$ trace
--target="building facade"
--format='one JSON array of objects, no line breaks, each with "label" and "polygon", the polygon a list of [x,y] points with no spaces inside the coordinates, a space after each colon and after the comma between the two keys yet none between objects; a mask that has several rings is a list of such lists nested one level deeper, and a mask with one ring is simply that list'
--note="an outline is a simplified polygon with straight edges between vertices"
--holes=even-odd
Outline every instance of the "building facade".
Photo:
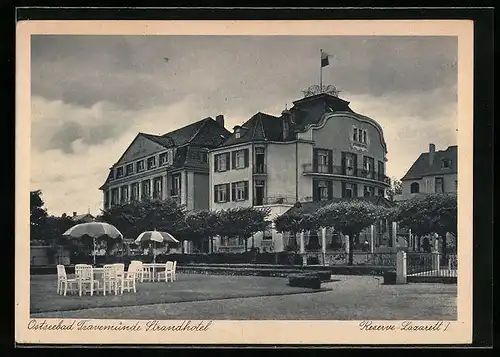
[{"label": "building facade", "polygon": [[231,134],[224,127],[224,117],[220,115],[215,119],[207,118],[160,136],[143,133],[139,133],[119,159],[110,169],[106,182],[99,189],[103,191],[104,209],[108,209],[113,206],[147,198],[161,199],[174,198],[178,203],[186,206],[187,210],[208,209],[209,176],[208,155],[209,150],[221,144]]},{"label": "building facade", "polygon": [[[295,101],[293,107],[285,111],[278,117],[259,112],[242,125],[234,127],[233,132],[222,144],[209,152],[210,170],[210,190],[209,205],[212,211],[240,206],[269,207],[278,213],[283,205],[289,208],[297,202],[312,202],[329,201],[335,198],[385,196],[385,190],[390,187],[390,182],[385,173],[387,148],[381,126],[373,119],[356,113],[349,108],[349,102],[328,94],[323,93]],[[270,223],[269,232],[262,233],[262,242],[272,236],[273,244],[264,243],[276,250],[283,250],[282,236],[276,233]],[[222,238],[219,242],[219,250],[241,250],[244,242],[227,246]]]},{"label": "building facade", "polygon": [[429,151],[421,154],[413,164],[405,175],[401,180],[402,184],[402,194],[394,196],[394,200],[404,200],[416,195],[431,193],[441,193],[456,192],[458,188],[458,159],[457,154],[458,150],[458,146],[450,146],[445,150],[436,151],[435,146],[432,142],[429,146]]}]

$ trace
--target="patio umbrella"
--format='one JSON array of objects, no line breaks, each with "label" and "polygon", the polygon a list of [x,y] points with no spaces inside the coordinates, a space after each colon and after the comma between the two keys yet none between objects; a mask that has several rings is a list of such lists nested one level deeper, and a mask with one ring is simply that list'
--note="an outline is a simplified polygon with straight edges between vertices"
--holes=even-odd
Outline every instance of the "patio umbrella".
[{"label": "patio umbrella", "polygon": [[93,260],[95,266],[95,258],[96,251],[95,247],[96,239],[103,238],[107,237],[113,239],[123,239],[123,235],[117,228],[110,224],[103,222],[89,222],[75,225],[62,234],[69,238],[81,238],[87,236],[93,239]]},{"label": "patio umbrella", "polygon": [[146,231],[140,234],[135,241],[136,244],[142,244],[146,242],[153,242],[153,262],[155,262],[156,255],[154,250],[156,243],[160,243],[164,244],[169,243],[174,243],[176,244],[180,242],[169,233],[154,230],[152,231]]}]

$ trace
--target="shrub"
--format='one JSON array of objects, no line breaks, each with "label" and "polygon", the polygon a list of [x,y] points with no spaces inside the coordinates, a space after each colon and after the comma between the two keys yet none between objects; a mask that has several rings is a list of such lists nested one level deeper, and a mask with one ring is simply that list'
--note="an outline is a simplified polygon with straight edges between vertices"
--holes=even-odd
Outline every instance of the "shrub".
[{"label": "shrub", "polygon": [[312,273],[313,274],[293,274],[288,276],[289,282],[289,286],[296,287],[304,287],[314,289],[320,289],[321,287],[321,281],[320,276],[321,275]]}]

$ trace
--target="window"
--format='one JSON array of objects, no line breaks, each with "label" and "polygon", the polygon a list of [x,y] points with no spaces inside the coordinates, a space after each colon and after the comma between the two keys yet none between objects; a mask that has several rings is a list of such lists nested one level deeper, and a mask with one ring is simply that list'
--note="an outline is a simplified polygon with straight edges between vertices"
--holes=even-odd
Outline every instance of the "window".
[{"label": "window", "polygon": [[159,178],[155,178],[153,181],[153,197],[157,199],[161,199],[162,197],[162,179],[160,176]]},{"label": "window", "polygon": [[446,169],[451,167],[451,160],[447,159],[443,159],[442,162],[442,169]]},{"label": "window", "polygon": [[379,176],[381,176],[385,175],[385,167],[384,162],[380,161],[378,161],[378,172]]},{"label": "window", "polygon": [[121,196],[120,203],[122,204],[126,204],[124,203],[128,202],[128,186],[122,186],[121,189]]},{"label": "window", "polygon": [[174,175],[176,176],[172,176],[172,183],[171,196],[178,196],[180,193],[180,188],[181,183],[180,179],[180,175]]},{"label": "window", "polygon": [[235,138],[238,139],[241,137],[241,133],[240,129],[237,129],[235,132]]},{"label": "window", "polygon": [[143,165],[145,165],[144,160],[141,160],[136,162],[136,166],[137,172],[140,172],[145,170],[145,166]]},{"label": "window", "polygon": [[229,153],[222,153],[224,154],[219,154],[214,156],[215,166],[215,172],[221,172],[226,171],[230,168],[228,167],[229,159]]},{"label": "window", "polygon": [[410,193],[419,193],[419,183],[415,182],[413,182],[410,186]]},{"label": "window", "polygon": [[113,206],[118,204],[118,200],[119,194],[118,188],[115,188],[111,190],[111,205]]},{"label": "window", "polygon": [[134,172],[134,165],[132,164],[128,164],[126,165],[125,174],[127,176],[132,175]]},{"label": "window", "polygon": [[131,185],[131,200],[134,201],[138,200],[139,198],[139,184],[137,183],[135,183]]},{"label": "window", "polygon": [[142,198],[149,197],[151,193],[150,190],[151,189],[150,185],[150,181],[148,180],[142,182]]},{"label": "window", "polygon": [[357,197],[357,184],[347,183],[342,183],[343,189],[343,197],[349,198],[352,197]]},{"label": "window", "polygon": [[267,224],[265,230],[263,232],[263,240],[272,240],[272,222],[266,222]]},{"label": "window", "polygon": [[105,209],[109,207],[109,198],[110,194],[109,191],[104,191],[104,207]]},{"label": "window", "polygon": [[224,203],[229,201],[229,184],[222,184],[218,185],[214,185],[214,202],[217,203]]},{"label": "window", "polygon": [[444,191],[444,185],[443,178],[441,178],[437,177],[436,179],[435,177],[435,192],[438,193],[443,193]]},{"label": "window", "polygon": [[332,150],[323,150],[319,149],[316,151],[317,155],[317,172],[322,173],[330,173],[331,163],[332,158],[331,151]]},{"label": "window", "polygon": [[353,130],[353,142],[359,144],[367,144],[367,130],[354,127]]},{"label": "window", "polygon": [[368,178],[373,178],[375,169],[374,166],[374,159],[370,157],[364,156],[363,159],[363,165],[365,176]]},{"label": "window", "polygon": [[147,159],[147,166],[148,170],[151,169],[155,168],[156,166],[156,157],[154,156]]},{"label": "window", "polygon": [[159,166],[168,165],[172,163],[172,154],[170,150],[159,155]]},{"label": "window", "polygon": [[351,175],[351,176],[355,174],[357,167],[357,155],[352,153],[347,152],[343,152],[342,155],[342,174],[347,175]]},{"label": "window", "polygon": [[383,189],[379,189],[378,191],[378,195],[384,197],[385,197],[385,190]]},{"label": "window", "polygon": [[367,197],[371,196],[375,196],[375,188],[371,186],[364,186],[364,196]]},{"label": "window", "polygon": [[122,167],[118,167],[116,171],[116,177],[119,178],[124,176],[124,168]]},{"label": "window", "polygon": [[245,150],[240,150],[232,152],[232,167],[235,169],[241,169],[247,167],[248,167],[248,149],[243,149]]},{"label": "window", "polygon": [[322,201],[328,200],[328,187],[326,182],[324,181],[323,181],[318,182],[319,199]]},{"label": "window", "polygon": [[232,184],[232,200],[235,201],[240,201],[247,200],[248,198],[248,181],[239,181],[241,182],[236,182]]}]

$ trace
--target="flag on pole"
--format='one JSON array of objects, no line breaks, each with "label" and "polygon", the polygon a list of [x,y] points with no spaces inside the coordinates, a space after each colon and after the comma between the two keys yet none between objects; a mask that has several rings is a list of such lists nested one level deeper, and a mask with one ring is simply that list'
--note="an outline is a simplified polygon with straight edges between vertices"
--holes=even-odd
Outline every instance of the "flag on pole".
[{"label": "flag on pole", "polygon": [[329,59],[330,55],[322,51],[321,54],[321,67],[325,67],[329,65],[330,64]]}]

